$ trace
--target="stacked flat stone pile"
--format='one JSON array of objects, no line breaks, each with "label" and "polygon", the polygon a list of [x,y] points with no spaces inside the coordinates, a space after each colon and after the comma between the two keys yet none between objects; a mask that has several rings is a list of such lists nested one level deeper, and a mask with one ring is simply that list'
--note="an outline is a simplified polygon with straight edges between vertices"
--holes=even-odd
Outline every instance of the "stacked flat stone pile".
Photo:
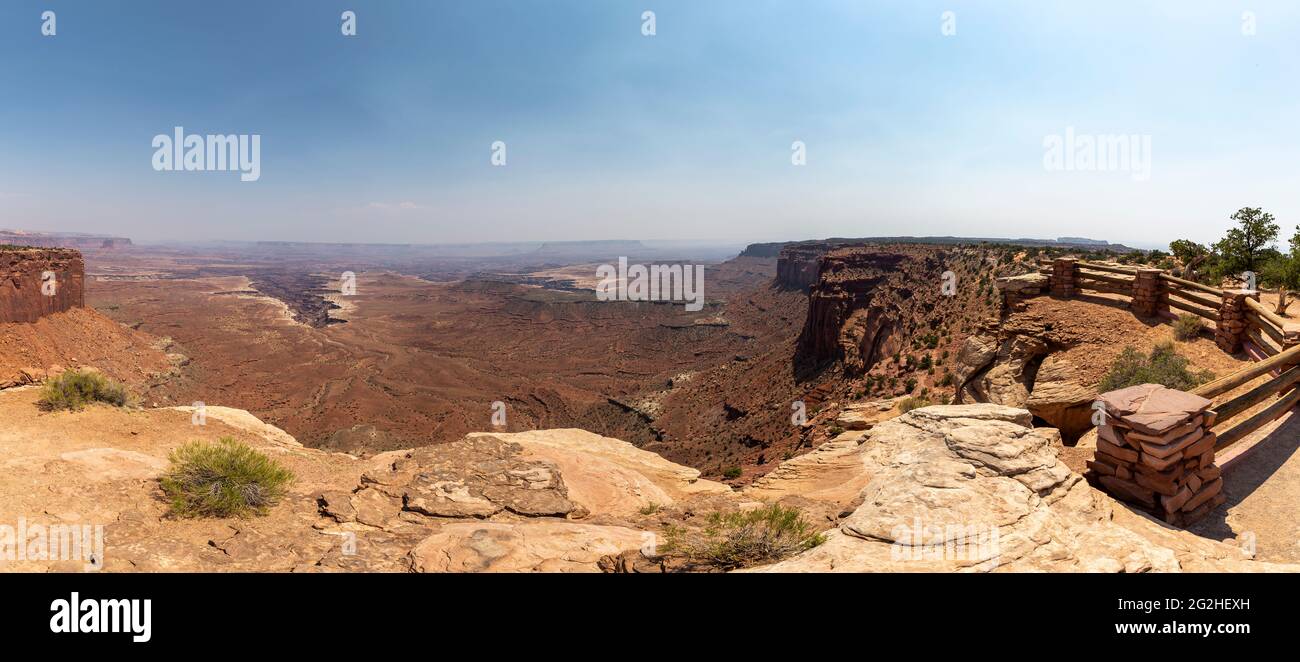
[{"label": "stacked flat stone pile", "polygon": [[1156,269],[1139,269],[1136,273],[1131,296],[1131,308],[1138,316],[1150,317],[1156,315],[1160,305],[1160,283],[1159,276],[1162,270]]},{"label": "stacked flat stone pile", "polygon": [[1224,292],[1219,312],[1220,318],[1216,324],[1215,340],[1218,346],[1226,352],[1234,353],[1240,350],[1247,323],[1246,317],[1247,307],[1245,299],[1250,296],[1258,297],[1257,293],[1241,290],[1229,290]]},{"label": "stacked flat stone pile", "polygon": [[1077,258],[1056,258],[1052,263],[1051,292],[1053,296],[1068,298],[1074,295]]},{"label": "stacked flat stone pile", "polygon": [[1100,398],[1105,405],[1106,421],[1099,429],[1095,458],[1087,462],[1089,482],[1117,498],[1140,506],[1166,522],[1176,526],[1186,526],[1203,517],[1225,501],[1220,468],[1214,463],[1216,435],[1210,431],[1216,414],[1209,409],[1211,400],[1154,384],[1145,384],[1103,394]]}]

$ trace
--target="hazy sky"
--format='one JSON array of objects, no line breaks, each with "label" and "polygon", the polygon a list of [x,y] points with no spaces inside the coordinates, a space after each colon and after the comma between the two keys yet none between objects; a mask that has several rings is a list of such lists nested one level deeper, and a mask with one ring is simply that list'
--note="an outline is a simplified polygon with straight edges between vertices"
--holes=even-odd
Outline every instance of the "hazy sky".
[{"label": "hazy sky", "polygon": [[[868,235],[1086,236],[1152,247],[1181,235],[1203,241],[1217,238],[1238,206],[1262,206],[1276,214],[1288,236],[1300,215],[1300,2],[1217,1],[725,0],[578,0],[192,1],[6,0],[0,6],[0,227],[122,234],[139,240],[224,239],[414,242],[624,238],[753,241]],[[153,138],[177,126],[196,134],[260,134],[260,180],[243,183],[235,172],[155,172]],[[1141,158],[1102,172],[1045,168],[1045,141],[1068,130],[1080,136],[1133,135],[1150,138],[1149,178]],[[349,9],[357,14],[357,36],[342,36],[340,14]],[[56,11],[56,36],[42,36],[42,11]],[[506,166],[491,165],[493,141],[506,144]],[[806,145],[806,166],[791,164],[795,140]],[[655,12],[655,36],[642,35],[645,10]]]}]

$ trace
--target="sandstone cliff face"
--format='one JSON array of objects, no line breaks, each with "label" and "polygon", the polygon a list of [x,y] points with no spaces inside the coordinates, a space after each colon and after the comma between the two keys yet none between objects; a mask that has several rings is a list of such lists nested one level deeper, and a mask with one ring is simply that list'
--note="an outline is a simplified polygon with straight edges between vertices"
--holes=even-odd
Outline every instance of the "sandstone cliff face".
[{"label": "sandstone cliff face", "polygon": [[830,250],[820,260],[817,282],[810,288],[807,319],[799,341],[799,358],[805,367],[815,367],[838,361],[848,376],[864,374],[883,358],[915,349],[923,338],[958,332],[963,323],[991,313],[995,307],[987,285],[978,280],[981,258],[977,249],[924,246],[893,245],[889,246],[848,246]]},{"label": "sandstone cliff face", "polygon": [[[0,323],[17,322],[33,322],[44,316],[84,306],[84,264],[81,254],[76,250],[19,248],[0,250]],[[46,280],[46,274],[52,274],[52,280]]]},{"label": "sandstone cliff face", "polygon": [[833,246],[818,243],[787,246],[781,250],[778,257],[776,282],[781,287],[806,290],[817,282],[820,268],[820,260]]},{"label": "sandstone cliff face", "polygon": [[801,349],[813,362],[820,363],[838,359],[843,360],[850,372],[860,372],[874,363],[882,353],[896,351],[899,341],[892,337],[897,324],[897,310],[890,304],[891,294],[907,298],[911,293],[904,287],[890,293],[889,273],[896,271],[907,256],[896,254],[846,250],[829,254],[823,262],[818,281],[810,290],[808,317],[801,340]]}]

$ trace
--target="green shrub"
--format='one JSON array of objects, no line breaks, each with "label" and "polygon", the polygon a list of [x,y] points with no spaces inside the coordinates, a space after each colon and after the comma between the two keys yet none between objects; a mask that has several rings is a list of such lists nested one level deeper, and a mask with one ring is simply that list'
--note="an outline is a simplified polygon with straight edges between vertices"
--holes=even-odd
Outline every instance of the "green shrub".
[{"label": "green shrub", "polygon": [[229,437],[225,437],[216,442],[190,442],[173,451],[170,456],[171,466],[161,480],[161,487],[171,503],[171,514],[180,517],[243,517],[253,514],[263,514],[283,497],[293,477],[292,473],[267,456]]},{"label": "green shrub", "polygon": [[68,410],[77,411],[94,402],[101,402],[120,407],[127,406],[130,402],[130,396],[125,386],[97,372],[82,370],[68,370],[47,381],[41,391],[39,402],[44,408],[51,410]]},{"label": "green shrub", "polygon": [[1177,339],[1184,341],[1192,339],[1199,335],[1204,326],[1200,317],[1193,314],[1181,314],[1173,324],[1174,334]]},{"label": "green shrub", "polygon": [[662,508],[661,504],[654,502],[652,502],[639,509],[639,513],[646,516],[653,515],[659,512]]},{"label": "green shrub", "polygon": [[1105,392],[1146,383],[1160,384],[1172,389],[1189,390],[1214,378],[1214,374],[1209,371],[1193,372],[1187,368],[1187,359],[1176,352],[1172,342],[1165,342],[1155,346],[1149,356],[1144,356],[1131,346],[1125,347],[1099,386],[1100,391]]},{"label": "green shrub", "polygon": [[726,469],[723,473],[724,477],[728,479],[735,479],[741,477],[743,470],[739,467],[733,466]]},{"label": "green shrub", "polygon": [[703,530],[689,530],[683,527],[671,526],[665,528],[665,544],[660,548],[665,554],[683,557],[689,565],[706,566],[727,570],[772,563],[825,542],[825,537],[812,529],[799,510],[772,504],[751,510],[722,513],[718,512],[709,513]]},{"label": "green shrub", "polygon": [[901,413],[905,413],[923,407],[931,406],[932,402],[928,399],[923,397],[909,397],[901,400],[897,406]]}]

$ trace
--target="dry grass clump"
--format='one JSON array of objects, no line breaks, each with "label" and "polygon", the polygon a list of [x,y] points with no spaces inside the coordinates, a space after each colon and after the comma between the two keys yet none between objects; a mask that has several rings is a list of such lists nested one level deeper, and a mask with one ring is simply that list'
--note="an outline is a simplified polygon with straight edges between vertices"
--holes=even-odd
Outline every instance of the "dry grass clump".
[{"label": "dry grass clump", "polygon": [[678,556],[689,566],[727,570],[773,563],[821,544],[826,539],[821,533],[814,531],[798,509],[772,504],[756,509],[732,512],[713,512],[708,515],[704,529],[693,530],[678,526],[668,526],[665,530],[665,543],[661,549],[666,556]]},{"label": "dry grass clump", "polygon": [[128,406],[132,400],[125,386],[97,372],[85,370],[68,370],[47,381],[42,388],[38,402],[44,409],[77,411],[92,403],[99,402],[119,407]]},{"label": "dry grass clump", "polygon": [[1197,337],[1204,327],[1202,320],[1199,316],[1191,314],[1181,314],[1173,325],[1174,334],[1177,339],[1181,341],[1186,341]]},{"label": "dry grass clump", "polygon": [[900,413],[906,413],[919,408],[931,406],[933,404],[928,398],[922,397],[907,397],[900,401],[897,406]]},{"label": "dry grass clump", "polygon": [[271,458],[227,436],[214,442],[190,442],[173,451],[170,456],[171,466],[161,480],[161,487],[171,503],[171,511],[174,516],[185,518],[202,517],[243,517],[263,514],[283,497],[294,475]]}]

